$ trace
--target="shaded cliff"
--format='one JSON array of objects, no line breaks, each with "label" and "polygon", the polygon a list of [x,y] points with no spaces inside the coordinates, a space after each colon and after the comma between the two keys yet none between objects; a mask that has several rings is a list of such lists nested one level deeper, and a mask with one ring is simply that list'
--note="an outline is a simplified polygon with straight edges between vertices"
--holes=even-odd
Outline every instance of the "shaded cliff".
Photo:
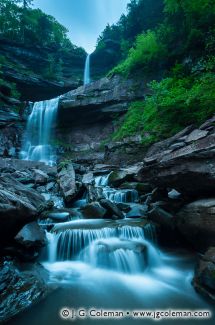
[{"label": "shaded cliff", "polygon": [[82,82],[84,65],[86,54],[82,48],[75,48],[67,51],[57,52],[55,48],[50,48],[26,45],[1,39],[0,54],[0,60],[3,80],[10,84],[15,83],[17,91],[20,93],[20,99],[23,100],[36,101],[55,97],[79,86]]}]

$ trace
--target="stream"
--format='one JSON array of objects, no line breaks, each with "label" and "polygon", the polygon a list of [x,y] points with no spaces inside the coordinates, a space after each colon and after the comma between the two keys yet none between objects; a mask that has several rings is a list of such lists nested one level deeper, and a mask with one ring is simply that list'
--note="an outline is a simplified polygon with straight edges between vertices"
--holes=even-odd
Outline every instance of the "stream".
[{"label": "stream", "polygon": [[[110,324],[114,323],[130,325],[135,324],[150,324],[155,320],[149,319],[136,319],[132,317],[132,312],[138,310],[212,310],[211,306],[206,303],[194,290],[191,283],[195,258],[192,253],[184,250],[173,251],[160,249],[157,244],[156,228],[142,219],[125,218],[117,221],[106,219],[76,219],[68,222],[56,223],[50,232],[47,232],[48,248],[43,254],[42,263],[50,273],[49,280],[50,286],[55,289],[46,299],[17,318],[14,324],[29,324],[33,325],[58,324],[69,322],[86,325],[95,324]],[[138,200],[138,193],[124,190],[123,191],[112,189],[107,186],[107,175],[95,178],[96,186],[102,188],[104,194],[113,202],[122,202],[132,204]],[[86,314],[90,309],[95,314],[95,309],[99,310],[120,311],[124,312],[124,317],[112,319],[90,317],[82,318],[74,317],[72,310],[80,310]],[[165,319],[160,321],[167,324],[189,322],[189,324],[213,324],[213,319],[189,320]],[[59,313],[66,308],[69,312],[68,318],[62,319]],[[81,205],[79,200],[77,206]],[[85,201],[84,197],[81,202]]]}]

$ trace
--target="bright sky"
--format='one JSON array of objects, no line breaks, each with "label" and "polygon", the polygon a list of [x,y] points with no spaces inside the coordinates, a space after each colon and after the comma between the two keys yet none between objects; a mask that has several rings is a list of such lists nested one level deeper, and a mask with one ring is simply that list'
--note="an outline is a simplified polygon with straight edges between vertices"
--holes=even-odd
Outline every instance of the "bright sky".
[{"label": "bright sky", "polygon": [[130,0],[34,0],[34,8],[41,8],[44,12],[53,16],[63,25],[69,30],[69,36],[71,40],[75,45],[83,47],[88,53],[92,53],[94,51],[97,39],[108,23],[112,24],[118,21],[122,13],[126,13],[126,8]]}]

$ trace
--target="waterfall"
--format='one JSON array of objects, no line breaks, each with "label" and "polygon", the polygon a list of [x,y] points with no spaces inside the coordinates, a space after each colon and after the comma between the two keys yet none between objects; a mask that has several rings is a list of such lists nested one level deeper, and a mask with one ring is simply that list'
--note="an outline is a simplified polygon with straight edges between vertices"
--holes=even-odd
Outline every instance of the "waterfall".
[{"label": "waterfall", "polygon": [[84,85],[86,85],[90,83],[90,54],[88,54],[86,58],[85,64],[84,75]]},{"label": "waterfall", "polygon": [[132,189],[115,189],[108,186],[108,182],[110,174],[106,174],[108,175],[99,176],[95,177],[95,186],[97,187],[101,187],[105,198],[113,202],[118,203],[133,203],[138,202],[139,198],[138,192],[136,190]]},{"label": "waterfall", "polygon": [[[68,229],[66,229],[57,233],[49,233],[48,237],[49,241],[49,261],[53,263],[53,256],[55,256],[55,261],[71,260],[78,257],[81,260],[86,260],[86,256],[89,256],[88,252],[92,250],[95,257],[98,245],[109,246],[108,250],[112,252],[106,261],[113,257],[113,264],[116,265],[116,256],[118,256],[118,250],[122,251],[123,249],[130,252],[128,257],[134,254],[136,259],[136,254],[140,252],[135,252],[135,245],[131,245],[132,241],[137,241],[144,242],[155,238],[153,228],[150,233],[147,229],[136,226],[127,225],[120,227],[106,227],[99,229],[69,229],[70,222],[68,225]],[[124,257],[125,260],[127,255],[120,253],[120,258]]]},{"label": "waterfall", "polygon": [[55,98],[50,100],[42,101],[34,103],[32,111],[28,119],[27,127],[21,153],[21,159],[45,162],[46,164],[51,165],[55,164],[56,161],[55,152],[51,143],[52,139],[52,129],[56,121],[59,98]]}]

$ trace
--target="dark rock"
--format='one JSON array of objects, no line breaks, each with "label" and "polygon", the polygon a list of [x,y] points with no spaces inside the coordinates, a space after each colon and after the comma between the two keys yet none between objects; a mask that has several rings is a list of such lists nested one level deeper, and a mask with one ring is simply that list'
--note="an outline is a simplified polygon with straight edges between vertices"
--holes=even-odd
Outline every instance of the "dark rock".
[{"label": "dark rock", "polygon": [[153,189],[149,183],[132,182],[126,182],[120,185],[121,190],[122,189],[133,189],[139,192],[140,193],[144,194],[149,193]]},{"label": "dark rock", "polygon": [[45,77],[44,73],[48,66],[49,62],[49,55],[56,57],[55,48],[47,48],[33,45],[31,46],[27,46],[21,42],[17,43],[10,40],[2,39],[1,37],[1,44],[0,55],[5,56],[7,64],[2,65],[3,74],[5,81],[16,83],[17,88],[21,95],[21,100],[34,101],[44,100],[55,97],[68,91],[77,88],[80,84],[79,78],[82,74],[84,64],[86,55],[84,51],[77,50],[77,52],[73,50],[67,53],[61,54],[62,65],[63,65],[61,80],[57,82],[55,79],[51,80]]},{"label": "dark rock", "polygon": [[154,156],[154,163],[160,155],[163,155],[163,152],[166,150],[173,144],[177,141],[182,142],[186,139],[187,135],[195,128],[192,126],[188,126],[183,130],[178,133],[172,137],[162,141],[156,143],[151,146],[146,154],[146,158],[150,159],[152,160]]},{"label": "dark rock", "polygon": [[194,287],[198,292],[206,297],[215,301],[215,247],[210,247],[203,256],[202,255],[195,270],[195,274],[194,276],[193,283]]},{"label": "dark rock", "polygon": [[173,189],[169,192],[168,193],[168,197],[173,200],[176,200],[180,198],[181,197],[181,193],[180,193],[177,191]]},{"label": "dark rock", "polygon": [[33,176],[35,180],[35,183],[38,184],[47,184],[49,176],[48,178],[48,175],[44,172],[40,170],[36,169],[35,168]]},{"label": "dark rock", "polygon": [[85,185],[92,185],[94,184],[94,180],[95,180],[94,176],[92,172],[85,174],[84,176],[83,174],[82,183]]},{"label": "dark rock", "polygon": [[1,261],[0,264],[0,322],[4,322],[8,321],[13,317],[45,298],[50,291],[46,283],[48,279],[48,274],[42,266],[38,264],[32,264],[28,263],[21,266],[15,262],[11,260],[12,261]]},{"label": "dark rock", "polygon": [[184,142],[178,142],[173,144],[169,147],[170,149],[171,150],[176,150],[182,148],[186,145]]},{"label": "dark rock", "polygon": [[199,127],[200,130],[204,130],[208,128],[209,127],[213,126],[214,128],[215,120],[215,116],[213,117],[212,118],[208,120]]},{"label": "dark rock", "polygon": [[198,200],[187,205],[181,209],[177,215],[177,226],[179,230],[187,240],[189,242],[196,248],[202,250],[206,249],[210,246],[215,246],[215,198],[210,199]]},{"label": "dark rock", "polygon": [[165,229],[172,230],[175,228],[175,217],[160,207],[159,206],[155,206],[152,210],[147,213],[148,218],[152,221],[160,226]]},{"label": "dark rock", "polygon": [[117,207],[122,211],[126,213],[130,211],[131,209],[130,205],[125,203],[116,203]]},{"label": "dark rock", "polygon": [[110,185],[114,187],[117,187],[126,182],[131,182],[135,181],[135,177],[136,175],[140,170],[142,166],[142,164],[137,164],[130,167],[111,172],[108,178],[108,185]]},{"label": "dark rock", "polygon": [[72,201],[77,195],[77,189],[76,185],[75,172],[72,164],[70,164],[63,168],[58,175],[60,189],[63,195],[66,202],[68,203]]},{"label": "dark rock", "polygon": [[102,207],[98,202],[95,202],[93,203],[88,204],[80,209],[82,213],[84,218],[89,219],[105,218],[104,217],[108,211]]},{"label": "dark rock", "polygon": [[126,212],[126,217],[129,218],[141,218],[146,216],[146,213],[148,209],[146,205],[136,204],[132,203],[134,204],[130,204],[130,206],[131,210],[127,213]]},{"label": "dark rock", "polygon": [[189,145],[183,148],[166,155],[159,154],[156,158],[156,164],[149,166],[145,166],[139,171],[137,179],[140,181],[148,182],[161,189],[173,188],[187,197],[199,197],[199,195],[206,196],[213,196],[215,193],[214,181],[215,183],[215,134],[212,134]]},{"label": "dark rock", "polygon": [[55,182],[51,182],[47,184],[46,187],[46,191],[52,191],[55,187],[56,183]]},{"label": "dark rock", "polygon": [[0,179],[0,241],[11,240],[18,233],[25,224],[34,221],[45,206],[45,199],[38,193],[35,190],[28,188],[10,176],[2,176]]},{"label": "dark rock", "polygon": [[90,184],[87,188],[87,200],[89,203],[97,201],[99,201],[99,200],[104,198],[103,191],[101,187],[95,187],[91,185]]},{"label": "dark rock", "polygon": [[105,199],[101,199],[100,202],[101,206],[107,210],[106,218],[122,219],[124,218],[124,214],[122,212],[117,206],[117,205],[109,200]]},{"label": "dark rock", "polygon": [[45,246],[47,242],[46,238],[46,234],[44,230],[42,230],[40,226],[35,222],[31,222],[33,223],[26,224],[19,232],[16,236],[15,239],[16,242],[23,246],[27,248],[36,247],[41,247]]},{"label": "dark rock", "polygon": [[[143,82],[138,82],[134,80],[127,80],[117,76],[111,79],[105,78],[101,79],[86,86],[83,86],[62,96],[59,109],[60,111],[60,123],[68,123],[73,125],[78,123],[81,119],[82,123],[88,124],[97,122],[101,119],[110,119],[113,113],[124,114],[127,110],[130,103],[134,100],[144,98],[144,92],[146,89],[146,84]],[[76,116],[76,118],[70,118],[70,116]],[[67,113],[69,109],[70,114]]]}]

